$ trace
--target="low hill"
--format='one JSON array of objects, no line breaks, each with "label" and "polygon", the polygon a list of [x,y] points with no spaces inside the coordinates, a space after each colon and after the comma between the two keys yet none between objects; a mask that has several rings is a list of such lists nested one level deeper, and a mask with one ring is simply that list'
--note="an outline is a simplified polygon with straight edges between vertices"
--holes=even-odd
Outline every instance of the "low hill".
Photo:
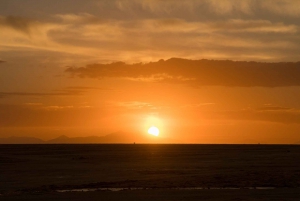
[{"label": "low hill", "polygon": [[12,136],[14,137],[2,138],[0,138],[0,144],[43,144],[46,142],[38,138],[28,137],[16,137]]},{"label": "low hill", "polygon": [[43,140],[37,138],[27,137],[18,137],[0,138],[0,144],[93,144],[116,143],[174,143],[174,141],[169,139],[164,138],[159,136],[157,137],[145,134],[128,133],[122,132],[117,132],[104,136],[99,136],[77,137],[68,137],[64,135],[58,137],[47,141],[43,141]]}]

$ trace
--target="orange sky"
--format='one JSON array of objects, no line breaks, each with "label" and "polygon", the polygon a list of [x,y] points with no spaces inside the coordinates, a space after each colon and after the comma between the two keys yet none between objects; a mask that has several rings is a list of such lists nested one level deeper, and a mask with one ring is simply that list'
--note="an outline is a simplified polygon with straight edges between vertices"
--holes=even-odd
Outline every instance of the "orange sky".
[{"label": "orange sky", "polygon": [[300,142],[300,64],[299,24],[300,2],[289,0],[256,1],[248,0],[243,1],[229,0],[220,1],[210,0],[199,1],[191,0],[184,1],[138,0],[88,0],[83,2],[78,0],[52,1],[26,0],[21,1],[11,0],[0,3],[0,137],[19,136],[30,136],[45,139],[51,139],[65,134],[70,137],[85,136],[101,136],[120,131],[144,136],[151,125],[157,126],[160,130],[160,138],[164,138],[164,142],[189,143],[295,143]]}]

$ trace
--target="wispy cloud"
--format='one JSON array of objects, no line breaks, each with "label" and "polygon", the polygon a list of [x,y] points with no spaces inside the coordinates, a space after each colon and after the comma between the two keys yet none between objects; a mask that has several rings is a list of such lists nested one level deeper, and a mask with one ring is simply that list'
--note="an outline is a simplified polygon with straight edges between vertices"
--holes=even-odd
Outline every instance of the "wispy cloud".
[{"label": "wispy cloud", "polygon": [[300,15],[300,3],[299,1],[289,0],[266,0],[264,1],[259,1],[261,5],[261,7],[274,13],[279,14],[283,16],[288,16],[299,17]]},{"label": "wispy cloud", "polygon": [[[45,105],[41,104],[31,105],[18,105],[0,104],[0,126],[5,127],[36,127],[46,127],[50,126],[58,127],[79,126],[83,126],[87,124],[86,119],[100,112],[98,110],[92,109],[88,107],[77,107],[70,105]],[[92,118],[90,122],[95,122]]]},{"label": "wispy cloud", "polygon": [[[115,5],[119,10],[124,11],[130,11],[134,10],[141,11],[146,11],[157,14],[162,15],[179,15],[183,13],[188,13],[187,17],[196,16],[201,16],[205,14],[212,13],[215,15],[226,16],[230,17],[233,14],[241,14],[251,16],[260,16],[265,15],[278,14],[297,17],[300,14],[299,3],[298,1],[290,0],[267,0],[263,1],[251,0],[221,0],[223,1],[215,0],[204,0],[200,1],[196,0],[188,0],[184,1],[178,0],[165,0],[167,1],[159,0],[114,0]],[[103,3],[99,3],[99,6],[103,6]]]},{"label": "wispy cloud", "polygon": [[286,107],[274,106],[266,106],[256,109],[259,111],[290,111],[294,109]]},{"label": "wispy cloud", "polygon": [[64,91],[66,92],[54,93],[47,93],[31,92],[0,92],[0,97],[4,97],[13,96],[42,96],[40,97],[47,96],[65,96],[76,95],[80,95],[81,93],[77,91]]},{"label": "wispy cloud", "polygon": [[84,91],[93,90],[113,90],[109,88],[98,87],[94,87],[80,86],[73,86],[71,87],[66,87],[66,90],[80,90]]},{"label": "wispy cloud", "polygon": [[[119,60],[133,62],[155,60],[162,58],[181,57],[193,59],[202,58],[276,61],[297,61],[300,50],[299,22],[293,19],[282,18],[274,11],[270,18],[266,13],[260,17],[255,13],[251,15],[254,9],[265,9],[263,5],[257,1],[212,1],[157,1],[127,1],[116,1],[112,4],[114,9],[125,12],[129,9],[133,10],[137,17],[131,17],[115,18],[109,15],[99,16],[87,12],[54,14],[50,18],[41,20],[14,16],[0,16],[0,27],[2,28],[0,45],[13,48],[16,50],[24,48],[65,53],[86,56],[93,59],[110,61]],[[148,10],[151,14],[144,16],[143,12],[137,12],[141,9]],[[239,9],[244,15],[229,14]],[[186,17],[190,9],[194,11],[192,16]],[[277,5],[279,1],[274,1],[273,6]],[[198,13],[207,13],[205,17]],[[219,15],[214,12],[224,11]],[[155,12],[162,13],[154,16]],[[208,10],[212,14],[207,14]]]},{"label": "wispy cloud", "polygon": [[118,107],[119,107],[131,110],[154,110],[158,108],[156,107],[150,103],[144,102],[134,101],[130,101],[132,102],[118,102],[114,104]]},{"label": "wispy cloud", "polygon": [[[267,87],[300,86],[300,62],[294,63],[270,63],[248,62],[228,61],[200,60],[170,59],[165,61],[161,60],[157,62],[153,62],[144,64],[140,63],[134,64],[126,64],[122,62],[107,64],[94,64],[79,68],[71,67],[67,68],[66,72],[74,76],[94,78],[130,78],[141,81],[146,81],[150,79],[157,82],[182,83],[187,83],[193,86],[229,86],[252,87],[256,86]],[[153,79],[155,77],[158,79]]]},{"label": "wispy cloud", "polygon": [[0,16],[0,26],[2,27],[6,27],[22,32],[26,34],[30,34],[32,26],[33,26],[37,23],[35,21],[25,18],[18,17],[14,16],[10,16],[4,17],[5,16]]},{"label": "wispy cloud", "polygon": [[[60,89],[53,90],[50,92],[0,92],[0,98],[2,98],[14,96],[33,96],[38,97],[57,96],[78,96],[82,95],[87,92],[91,90],[96,90],[109,91],[113,89],[107,88],[96,87],[80,86],[70,86],[72,87],[67,87]],[[30,103],[26,104],[28,105],[32,104]],[[36,103],[31,103],[34,104]]]},{"label": "wispy cloud", "polygon": [[215,120],[218,119],[230,120],[249,121],[261,121],[278,123],[287,124],[300,124],[300,111],[295,109],[277,109],[275,108],[271,109],[271,107],[269,111],[269,109],[265,110],[257,109],[259,110],[243,110],[216,112],[206,113],[207,117]]}]

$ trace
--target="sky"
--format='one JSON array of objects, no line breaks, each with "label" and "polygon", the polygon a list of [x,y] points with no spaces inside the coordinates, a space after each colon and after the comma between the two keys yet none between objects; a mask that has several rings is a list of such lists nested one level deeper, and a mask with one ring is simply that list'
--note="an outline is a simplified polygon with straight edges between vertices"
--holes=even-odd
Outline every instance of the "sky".
[{"label": "sky", "polygon": [[0,0],[0,137],[21,136],[36,137],[47,140],[63,135],[71,137],[104,136],[115,132],[146,136],[148,127],[155,126],[161,131],[159,136],[164,142],[189,143],[300,143],[300,1],[294,0],[109,0]]}]

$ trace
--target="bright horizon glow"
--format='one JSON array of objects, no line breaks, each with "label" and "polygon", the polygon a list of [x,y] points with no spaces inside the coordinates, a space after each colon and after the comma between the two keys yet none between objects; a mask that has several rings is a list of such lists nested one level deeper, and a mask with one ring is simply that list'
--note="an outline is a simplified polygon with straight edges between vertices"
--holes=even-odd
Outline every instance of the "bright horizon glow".
[{"label": "bright horizon glow", "polygon": [[148,130],[148,134],[150,134],[154,136],[159,136],[159,129],[157,127],[153,126],[151,126]]}]

